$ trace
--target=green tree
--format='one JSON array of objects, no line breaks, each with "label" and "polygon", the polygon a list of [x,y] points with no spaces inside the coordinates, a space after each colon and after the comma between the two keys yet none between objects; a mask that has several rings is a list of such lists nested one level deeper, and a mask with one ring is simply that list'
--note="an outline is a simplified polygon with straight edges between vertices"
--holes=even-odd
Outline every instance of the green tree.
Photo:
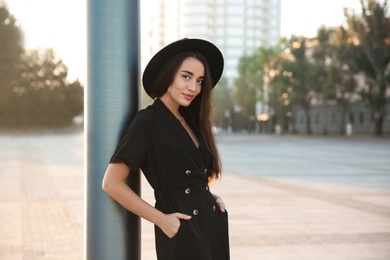
[{"label": "green tree", "polygon": [[361,16],[350,10],[345,9],[345,16],[350,40],[355,46],[359,50],[354,57],[357,71],[364,74],[366,81],[366,87],[362,92],[363,99],[375,115],[375,127],[374,134],[379,135],[383,135],[383,123],[385,116],[385,108],[388,101],[386,97],[386,93],[389,89],[390,75],[390,19],[388,16],[388,10],[387,1],[383,1],[382,5],[379,1],[371,0],[360,0],[362,11]]},{"label": "green tree", "polygon": [[333,84],[331,75],[332,67],[333,50],[331,41],[333,34],[333,29],[329,29],[323,26],[322,26],[317,30],[317,34],[315,44],[313,44],[313,50],[312,57],[317,71],[318,77],[318,92],[317,98],[321,101],[322,105],[322,118],[324,118],[322,127],[322,131],[325,136],[328,132],[327,120],[328,116],[328,102],[335,99],[336,93],[335,89],[335,85]]},{"label": "green tree", "polygon": [[234,105],[231,96],[231,90],[229,89],[227,79],[224,77],[222,77],[214,88],[213,91],[214,100],[215,104],[214,125],[222,128],[227,129],[231,126],[232,122],[233,110]]},{"label": "green tree", "polygon": [[22,38],[20,29],[14,16],[9,13],[8,7],[5,1],[0,0],[0,94],[0,120],[5,114],[9,113],[8,106],[12,104],[13,88],[15,79],[17,76],[17,70],[16,68],[23,50],[22,45]]},{"label": "green tree", "polygon": [[7,113],[3,114],[0,121],[1,126],[16,127],[38,127],[42,126],[49,127],[60,127],[70,125],[74,116],[80,114],[83,110],[83,87],[79,81],[69,82],[67,79],[68,70],[65,64],[56,55],[52,49],[44,49],[42,50],[30,50],[24,52],[17,66],[18,77],[15,77],[11,95],[7,97],[8,102],[7,109]]},{"label": "green tree", "polygon": [[67,79],[68,69],[61,59],[57,57],[52,49],[36,50],[25,51],[22,46],[22,34],[13,15],[9,13],[9,11],[5,1],[0,0],[0,117],[0,127],[20,127],[43,126],[53,127],[64,126],[71,124],[73,117],[79,114],[83,111],[83,89],[82,84],[77,80],[71,83]]},{"label": "green tree", "polygon": [[18,105],[19,119],[20,124],[31,126],[50,126],[54,127],[70,125],[72,118],[83,111],[83,89],[81,84],[78,80],[71,82],[67,81],[68,68],[56,54],[52,49],[41,49],[39,50],[31,50],[24,53],[20,68],[20,76],[18,79],[18,85],[16,89],[19,96],[20,101]]},{"label": "green tree", "polygon": [[330,62],[328,65],[328,80],[331,90],[334,91],[336,102],[341,111],[340,130],[340,134],[345,134],[345,127],[347,123],[350,123],[347,116],[349,111],[350,104],[353,99],[357,99],[359,95],[357,92],[357,83],[355,78],[356,74],[354,57],[358,55],[357,50],[350,42],[346,30],[341,26],[331,30],[331,33],[329,41],[331,50],[329,54],[330,56]]},{"label": "green tree", "polygon": [[322,26],[317,31],[316,43],[313,48],[313,52],[312,56],[316,66],[318,77],[318,97],[322,102],[324,123],[323,128],[323,134],[327,134],[327,125],[326,123],[328,102],[334,102],[335,99],[341,111],[340,131],[341,135],[345,133],[345,127],[348,120],[347,116],[349,109],[349,105],[352,99],[358,99],[359,97],[356,91],[355,68],[353,57],[357,55],[355,47],[350,44],[347,34],[343,27],[329,28]]},{"label": "green tree", "polygon": [[246,124],[245,128],[249,128],[248,123],[253,122],[257,119],[256,110],[256,103],[266,103],[268,89],[265,88],[264,80],[265,72],[268,63],[274,56],[279,54],[280,52],[276,47],[259,47],[250,55],[244,54],[240,59],[238,67],[239,77],[235,80],[233,98],[235,103],[240,109],[240,113],[242,117],[242,124]]},{"label": "green tree", "polygon": [[[290,99],[293,105],[301,106],[305,112],[306,122],[306,134],[312,134],[311,123],[311,117],[310,113],[311,109],[311,101],[316,92],[318,92],[318,77],[319,79],[318,71],[308,54],[308,49],[306,45],[307,40],[303,37],[293,36],[289,39],[285,38],[280,41],[286,46],[286,50],[289,54],[284,61],[279,63],[280,65],[278,77],[276,77],[272,80],[280,82],[286,81],[290,88],[291,88]],[[285,77],[282,81],[281,77]]]},{"label": "green tree", "polygon": [[268,105],[270,109],[270,126],[273,130],[276,125],[283,126],[289,125],[291,122],[293,101],[292,103],[292,91],[293,89],[289,79],[292,77],[292,72],[285,70],[291,62],[286,54],[282,54],[272,58],[268,64],[268,76],[270,80],[270,83],[268,87]]},{"label": "green tree", "polygon": [[256,86],[250,81],[251,77],[250,64],[252,63],[253,57],[246,54],[239,58],[238,66],[238,70],[239,76],[235,79],[234,83],[234,87],[233,98],[235,104],[239,109],[237,114],[235,114],[235,129],[248,129],[249,118],[255,115],[256,90]]}]

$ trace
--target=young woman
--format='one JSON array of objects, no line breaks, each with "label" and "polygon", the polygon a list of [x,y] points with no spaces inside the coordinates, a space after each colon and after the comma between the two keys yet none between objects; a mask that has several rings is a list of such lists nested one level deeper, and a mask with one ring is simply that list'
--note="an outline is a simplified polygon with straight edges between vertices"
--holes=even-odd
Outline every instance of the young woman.
[{"label": "young woman", "polygon": [[[202,260],[229,260],[228,218],[224,203],[220,197],[211,193],[208,183],[220,177],[221,171],[221,162],[212,128],[212,104],[211,91],[220,78],[223,70],[223,56],[216,46],[206,40],[186,38],[172,43],[161,50],[150,60],[144,72],[143,83],[146,93],[155,100],[153,104],[138,112],[122,136],[119,144],[110,161],[103,180],[103,189],[114,199],[130,211],[155,224],[156,251],[158,260],[181,260],[185,259]],[[154,207],[143,200],[128,187],[125,180],[132,170],[141,169],[154,191],[156,202]]]}]

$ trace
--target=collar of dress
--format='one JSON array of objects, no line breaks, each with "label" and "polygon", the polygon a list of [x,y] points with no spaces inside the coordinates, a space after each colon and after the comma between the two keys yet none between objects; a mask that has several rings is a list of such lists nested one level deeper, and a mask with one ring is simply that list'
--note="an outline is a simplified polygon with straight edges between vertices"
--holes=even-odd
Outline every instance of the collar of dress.
[{"label": "collar of dress", "polygon": [[173,114],[165,105],[160,99],[156,99],[153,104],[153,105],[162,116],[169,126],[175,133],[178,137],[186,146],[190,152],[200,170],[204,168],[200,152],[200,146],[204,145],[201,137],[195,129],[193,129],[194,133],[196,134],[199,141],[199,148],[195,144],[187,131],[180,122]]}]

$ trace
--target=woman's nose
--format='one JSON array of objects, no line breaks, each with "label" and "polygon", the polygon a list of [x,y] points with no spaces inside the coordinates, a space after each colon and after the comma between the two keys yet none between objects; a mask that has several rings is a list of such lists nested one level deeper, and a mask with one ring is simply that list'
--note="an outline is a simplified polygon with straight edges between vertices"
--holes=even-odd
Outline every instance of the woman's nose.
[{"label": "woman's nose", "polygon": [[191,91],[195,91],[196,89],[196,83],[198,82],[194,81],[190,81],[188,84],[188,85],[187,89]]}]

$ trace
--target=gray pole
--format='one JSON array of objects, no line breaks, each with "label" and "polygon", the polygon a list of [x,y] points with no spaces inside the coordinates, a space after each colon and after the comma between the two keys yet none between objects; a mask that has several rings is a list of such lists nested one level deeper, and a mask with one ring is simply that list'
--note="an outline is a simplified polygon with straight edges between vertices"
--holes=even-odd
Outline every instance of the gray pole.
[{"label": "gray pole", "polygon": [[[85,168],[86,176],[85,198],[86,202],[85,244],[84,259],[99,260],[121,259],[140,260],[140,222],[139,218],[125,210],[118,204],[108,197],[101,187],[102,179],[110,158],[114,151],[122,131],[129,119],[138,111],[139,103],[139,58],[140,54],[139,11],[139,0],[87,0],[88,44],[88,80],[86,90],[86,146],[86,164]],[[131,173],[129,179],[130,186],[139,194],[140,190],[140,180],[139,173]]]}]

